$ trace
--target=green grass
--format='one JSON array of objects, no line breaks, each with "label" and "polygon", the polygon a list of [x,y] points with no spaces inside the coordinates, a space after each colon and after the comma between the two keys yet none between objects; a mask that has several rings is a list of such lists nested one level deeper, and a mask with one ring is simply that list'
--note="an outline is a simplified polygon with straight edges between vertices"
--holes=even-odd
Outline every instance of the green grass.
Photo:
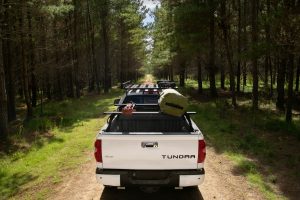
[{"label": "green grass", "polygon": [[285,197],[275,194],[271,186],[271,182],[276,182],[276,176],[272,175],[269,176],[269,181],[265,180],[265,178],[259,171],[257,165],[255,162],[248,159],[243,155],[241,154],[236,154],[228,153],[229,157],[235,162],[240,171],[240,173],[247,177],[247,178],[251,184],[257,187],[263,194],[267,199],[286,199]]},{"label": "green grass", "polygon": [[[285,194],[284,188],[290,188],[290,185],[295,185],[299,182],[300,174],[299,172],[300,162],[299,150],[292,150],[288,153],[285,149],[290,145],[299,146],[300,140],[300,118],[295,116],[292,124],[285,123],[284,113],[276,111],[276,107],[273,100],[265,100],[260,97],[260,111],[253,113],[251,107],[251,99],[244,97],[238,98],[239,109],[234,111],[230,104],[230,99],[222,97],[216,100],[207,98],[208,94],[204,95],[202,100],[196,91],[198,86],[196,80],[187,79],[185,88],[179,88],[182,93],[191,97],[191,104],[189,109],[198,113],[192,117],[203,132],[208,144],[214,147],[218,153],[227,155],[227,157],[235,163],[235,172],[246,177],[249,183],[259,189],[266,199],[281,199],[296,198],[295,194],[291,196],[287,193]],[[252,89],[252,83],[250,79],[244,89],[244,93],[251,93]],[[203,89],[209,89],[209,81],[203,81]],[[259,82],[260,90],[264,90],[263,82]],[[293,142],[285,142],[284,138],[291,138]],[[215,85],[220,89],[220,83],[218,80]],[[229,80],[225,84],[226,88],[229,88]],[[276,191],[275,186],[281,191]],[[279,150],[284,148],[284,152]]]},{"label": "green grass", "polygon": [[[253,78],[249,77],[248,78],[245,86],[243,88],[243,83],[241,78],[241,83],[240,90],[243,92],[247,93],[251,93],[253,88],[253,84],[252,79]],[[198,84],[197,80],[188,78],[185,83],[187,88],[191,87],[194,88],[198,88]],[[203,78],[202,85],[203,89],[209,89],[209,80],[204,80]],[[221,87],[220,76],[221,75],[216,75],[216,87],[219,88]],[[265,91],[265,86],[263,81],[260,81],[259,84],[259,91]],[[229,89],[230,87],[229,77],[225,81],[224,86],[225,84],[225,88]],[[273,87],[275,91],[276,85],[276,81],[273,86]],[[287,86],[288,86],[286,83],[285,87],[287,90]],[[178,80],[180,79],[178,78],[177,78]]]},{"label": "green grass", "polygon": [[[201,103],[194,101],[190,109],[196,111],[198,114],[193,117],[195,121],[199,126],[209,144],[213,146],[218,153],[223,153],[235,162],[238,171],[241,171],[241,175],[245,176],[251,184],[255,185],[264,195],[268,199],[284,199],[284,197],[275,193],[271,186],[272,185],[272,181],[267,181],[263,174],[259,171],[256,161],[247,158],[251,157],[260,158],[266,161],[275,159],[274,152],[275,148],[272,143],[262,139],[255,134],[255,129],[250,127],[254,124],[250,123],[245,125],[241,123],[246,123],[247,119],[237,121],[237,119],[229,108],[220,108],[220,103],[213,102],[205,103]],[[267,164],[265,163],[260,163],[260,165]]]},{"label": "green grass", "polygon": [[[273,189],[277,179],[276,174],[281,170],[275,164],[281,162],[287,165],[284,169],[290,177],[294,176],[300,163],[297,152],[286,157],[283,152],[278,151],[282,144],[284,148],[289,145],[277,140],[284,136],[299,138],[300,129],[299,122],[299,117],[294,119],[294,123],[290,125],[284,122],[284,114],[273,111],[263,105],[261,106],[264,108],[254,114],[251,109],[251,101],[246,99],[240,99],[238,102],[240,106],[236,111],[230,105],[230,99],[207,100],[203,101],[200,100],[191,100],[190,110],[198,112],[193,118],[200,128],[209,144],[215,148],[218,153],[223,153],[236,163],[236,168],[247,178],[249,182],[257,187],[264,195],[268,199],[285,199],[285,197],[279,194]],[[300,141],[296,139],[294,143],[299,146]],[[264,168],[270,169],[266,173]],[[280,155],[284,155],[283,159]]]},{"label": "green grass", "polygon": [[[105,123],[106,117],[100,113],[113,108],[112,103],[116,96],[121,93],[114,91],[109,95],[89,96],[74,100],[66,100],[62,102],[51,102],[45,105],[45,112],[43,116],[39,116],[25,124],[23,133],[19,133],[14,136],[23,144],[30,145],[23,151],[16,151],[8,155],[2,155],[0,159],[0,199],[7,199],[12,198],[16,195],[29,188],[33,188],[43,184],[58,184],[62,179],[64,171],[71,169],[88,160],[93,159],[91,154],[86,152],[91,152],[93,148],[93,142],[97,131]],[[46,189],[40,189],[34,195],[30,194],[29,198],[39,199],[46,196],[50,191]],[[33,139],[28,139],[30,133],[37,132]]]}]

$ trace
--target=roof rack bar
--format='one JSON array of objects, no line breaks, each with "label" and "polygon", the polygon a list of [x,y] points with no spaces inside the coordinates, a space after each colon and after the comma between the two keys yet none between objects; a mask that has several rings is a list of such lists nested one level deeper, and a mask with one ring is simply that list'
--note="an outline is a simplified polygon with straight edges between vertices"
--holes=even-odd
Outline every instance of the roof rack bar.
[{"label": "roof rack bar", "polygon": [[[159,114],[162,112],[132,112],[132,114]],[[114,111],[112,112],[104,112],[104,114],[124,114],[121,112]]]},{"label": "roof rack bar", "polygon": [[[136,106],[159,106],[159,104],[133,104]],[[127,105],[131,103],[129,103],[127,104],[114,104],[114,106],[126,106]]]},{"label": "roof rack bar", "polygon": [[[132,114],[160,114],[163,112],[132,112]],[[112,112],[105,112],[102,114],[124,114],[121,112],[114,111]],[[185,114],[191,115],[196,114],[196,112],[186,112]]]},{"label": "roof rack bar", "polygon": [[131,85],[132,85],[131,81],[127,81],[122,83],[121,84],[121,89],[123,89]]},{"label": "roof rack bar", "polygon": [[170,88],[177,89],[178,87],[176,86],[174,81],[166,80],[159,80],[161,81],[157,81],[157,83],[143,84],[134,84],[130,81],[129,81],[122,83],[121,84],[121,88],[126,90],[133,89],[146,89],[144,88],[153,89],[165,89]]},{"label": "roof rack bar", "polygon": [[168,89],[169,88],[176,89],[179,87],[147,87],[149,88],[141,87],[127,87],[129,88],[125,87],[127,88],[123,88],[127,90],[134,89],[138,89],[142,90],[151,89]]}]

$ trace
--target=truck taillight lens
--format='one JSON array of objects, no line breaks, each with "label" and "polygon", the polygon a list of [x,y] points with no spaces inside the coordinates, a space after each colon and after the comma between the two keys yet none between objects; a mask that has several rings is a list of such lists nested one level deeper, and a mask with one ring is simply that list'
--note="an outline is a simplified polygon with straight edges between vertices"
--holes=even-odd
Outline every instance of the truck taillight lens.
[{"label": "truck taillight lens", "polygon": [[204,140],[199,140],[198,143],[198,163],[203,163],[205,159],[206,155],[206,145]]},{"label": "truck taillight lens", "polygon": [[100,140],[96,140],[94,146],[95,146],[95,150],[94,155],[97,162],[102,162],[102,141]]}]

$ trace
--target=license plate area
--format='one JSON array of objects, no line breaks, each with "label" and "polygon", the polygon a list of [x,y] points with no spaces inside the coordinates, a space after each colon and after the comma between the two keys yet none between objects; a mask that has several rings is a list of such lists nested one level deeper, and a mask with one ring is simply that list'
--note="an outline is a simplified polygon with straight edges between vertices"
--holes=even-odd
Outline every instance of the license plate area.
[{"label": "license plate area", "polygon": [[131,173],[131,175],[132,179],[139,180],[160,180],[167,179],[169,176],[169,172],[159,171],[135,171]]}]

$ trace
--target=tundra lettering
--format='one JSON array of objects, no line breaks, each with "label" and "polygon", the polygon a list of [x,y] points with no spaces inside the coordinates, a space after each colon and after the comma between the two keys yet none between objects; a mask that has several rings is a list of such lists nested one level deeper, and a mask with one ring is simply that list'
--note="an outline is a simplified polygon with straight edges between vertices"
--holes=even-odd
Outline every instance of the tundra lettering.
[{"label": "tundra lettering", "polygon": [[194,158],[195,160],[196,156],[194,155],[162,155],[163,159],[193,159]]}]

